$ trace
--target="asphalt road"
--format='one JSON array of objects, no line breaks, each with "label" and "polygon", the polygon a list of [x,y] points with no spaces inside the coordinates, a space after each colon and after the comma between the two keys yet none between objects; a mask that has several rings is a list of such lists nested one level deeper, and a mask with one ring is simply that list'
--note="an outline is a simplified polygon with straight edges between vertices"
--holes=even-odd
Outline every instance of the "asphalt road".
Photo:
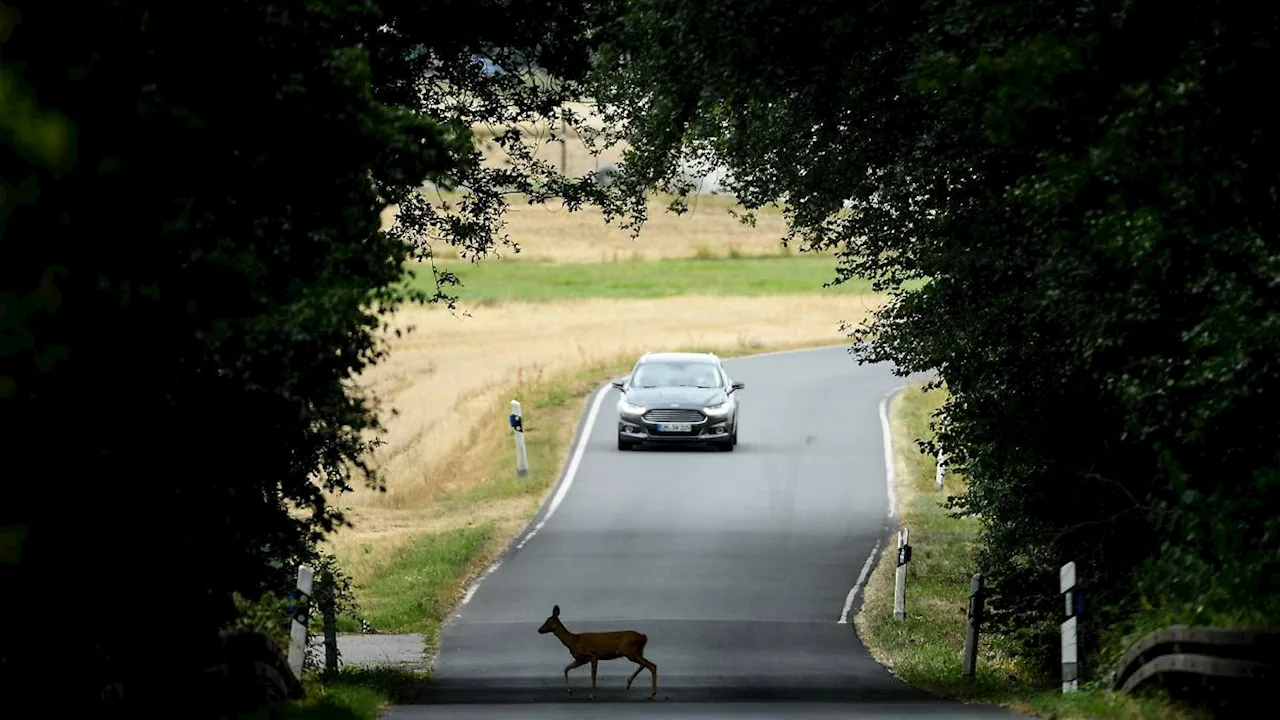
[{"label": "asphalt road", "polygon": [[[883,366],[858,366],[842,347],[726,360],[731,378],[745,382],[739,443],[735,452],[659,449],[620,453],[615,446],[615,389],[606,390],[593,424],[588,412],[586,442],[557,491],[526,534],[475,589],[444,630],[432,681],[417,705],[392,707],[382,716],[388,720],[437,718],[650,717],[793,717],[816,718],[1015,717],[1007,712],[935,699],[897,680],[869,656],[844,618],[851,591],[890,523],[880,403],[904,382]],[[600,663],[596,699],[589,701],[590,666],[570,672],[574,695],[564,693],[562,670],[571,658],[556,637],[535,632],[557,603],[569,631],[636,629],[648,635],[647,657],[658,665],[659,696],[650,702],[647,670],[625,691],[625,678],[636,667],[626,659]]]}]

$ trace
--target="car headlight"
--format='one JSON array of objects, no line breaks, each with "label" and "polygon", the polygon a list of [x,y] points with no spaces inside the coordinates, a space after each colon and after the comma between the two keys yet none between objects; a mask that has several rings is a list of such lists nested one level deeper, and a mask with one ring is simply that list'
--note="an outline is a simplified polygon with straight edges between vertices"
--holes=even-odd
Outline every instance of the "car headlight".
[{"label": "car headlight", "polygon": [[642,415],[647,411],[647,407],[632,404],[627,402],[624,400],[620,400],[617,405],[618,411],[623,414],[636,415]]},{"label": "car headlight", "polygon": [[727,401],[718,404],[705,407],[704,412],[708,415],[718,416],[718,415],[726,415],[729,409],[729,404]]}]

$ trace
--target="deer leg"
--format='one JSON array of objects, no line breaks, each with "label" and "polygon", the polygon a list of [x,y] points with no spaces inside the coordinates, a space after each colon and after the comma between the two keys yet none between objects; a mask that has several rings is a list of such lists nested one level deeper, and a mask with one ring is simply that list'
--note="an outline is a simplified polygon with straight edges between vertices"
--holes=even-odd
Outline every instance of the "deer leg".
[{"label": "deer leg", "polygon": [[627,680],[625,688],[629,690],[635,678],[646,668],[643,662],[634,658],[627,658],[637,663],[637,667]]},{"label": "deer leg", "polygon": [[595,658],[591,658],[591,693],[588,699],[594,699],[594,695],[596,687],[597,667],[599,661]]},{"label": "deer leg", "polygon": [[651,673],[652,681],[652,691],[649,699],[655,698],[657,694],[657,668],[655,663],[642,658],[649,669]]},{"label": "deer leg", "polygon": [[575,657],[574,661],[566,666],[564,670],[565,689],[570,695],[572,691],[569,684],[568,674],[570,670],[581,666],[587,663],[589,661],[584,658],[580,659]]}]

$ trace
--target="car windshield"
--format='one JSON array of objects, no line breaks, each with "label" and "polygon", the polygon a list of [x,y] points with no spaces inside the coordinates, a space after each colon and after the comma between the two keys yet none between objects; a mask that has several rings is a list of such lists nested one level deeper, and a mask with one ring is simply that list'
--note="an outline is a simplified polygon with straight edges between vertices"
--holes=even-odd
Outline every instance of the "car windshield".
[{"label": "car windshield", "polygon": [[667,387],[689,387],[710,388],[719,387],[718,374],[714,365],[704,362],[664,362],[642,363],[634,374],[631,383],[635,387],[644,388]]}]

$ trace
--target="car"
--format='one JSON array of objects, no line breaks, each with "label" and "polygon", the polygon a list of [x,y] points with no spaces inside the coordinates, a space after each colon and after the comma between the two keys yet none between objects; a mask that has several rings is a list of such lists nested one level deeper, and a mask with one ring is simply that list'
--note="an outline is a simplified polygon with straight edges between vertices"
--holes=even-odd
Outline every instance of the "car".
[{"label": "car", "polygon": [[617,404],[618,417],[617,444],[618,450],[630,450],[641,444],[666,445],[689,444],[714,445],[725,451],[732,451],[738,443],[739,415],[739,392],[745,388],[744,383],[731,380],[718,356],[710,353],[650,352],[640,356],[629,375],[611,383],[622,393]]}]

